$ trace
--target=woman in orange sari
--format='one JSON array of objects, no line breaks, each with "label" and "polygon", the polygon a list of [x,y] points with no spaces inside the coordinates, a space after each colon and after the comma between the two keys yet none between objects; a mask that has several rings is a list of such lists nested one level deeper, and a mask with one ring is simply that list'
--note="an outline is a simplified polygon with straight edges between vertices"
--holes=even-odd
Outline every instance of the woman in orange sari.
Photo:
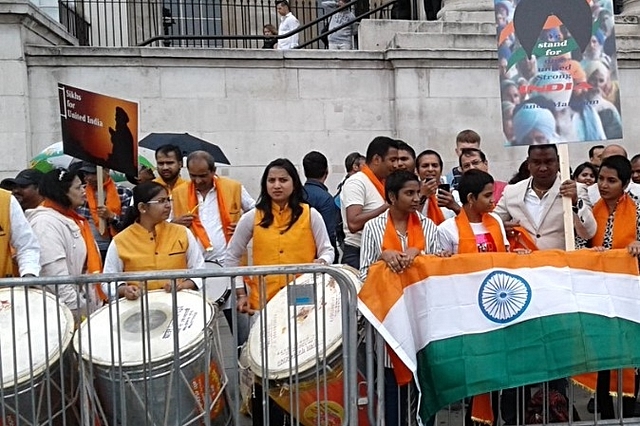
[{"label": "woman in orange sari", "polygon": [[[624,190],[630,182],[632,169],[631,164],[627,158],[623,156],[618,155],[605,158],[601,164],[597,184],[601,199],[593,206],[593,212],[597,225],[596,235],[589,241],[576,237],[576,248],[591,248],[598,251],[613,249],[625,249],[633,256],[638,257],[640,253],[640,202]],[[597,373],[597,380],[594,374],[585,374],[574,377],[574,381],[596,393],[597,407],[602,419],[613,419],[615,415],[612,394],[617,394],[617,371],[604,370]],[[635,398],[635,379],[633,369],[624,369],[623,374],[623,417],[633,417]]]}]

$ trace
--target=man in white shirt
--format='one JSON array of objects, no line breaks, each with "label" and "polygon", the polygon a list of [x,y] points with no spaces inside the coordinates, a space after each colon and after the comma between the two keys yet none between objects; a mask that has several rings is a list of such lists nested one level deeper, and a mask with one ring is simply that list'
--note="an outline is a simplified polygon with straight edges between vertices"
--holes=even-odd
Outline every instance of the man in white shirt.
[{"label": "man in white shirt", "polygon": [[362,231],[366,222],[378,216],[387,210],[388,206],[385,200],[384,187],[384,181],[398,166],[398,145],[397,141],[388,137],[378,136],[368,145],[365,163],[360,171],[351,176],[344,184],[340,195],[341,213],[343,219],[345,236],[342,262],[360,270],[360,256]]},{"label": "man in white shirt", "polygon": [[[197,239],[207,265],[213,268],[221,267],[225,257],[228,243],[242,213],[254,208],[255,202],[242,185],[238,182],[225,177],[217,176],[215,162],[212,156],[204,151],[193,151],[187,158],[187,167],[191,181],[174,189],[172,193],[172,222],[182,224],[190,228]],[[206,281],[217,284],[207,287],[207,297],[215,299],[225,296],[223,311],[230,325],[232,313],[229,304],[228,291],[218,294],[220,284],[211,278]],[[245,316],[239,316],[238,341],[241,345],[248,337],[248,324]],[[225,279],[218,282],[225,285],[221,290],[230,290],[230,279]]]},{"label": "man in white shirt", "polygon": [[566,196],[571,198],[573,207],[573,220],[575,233],[586,239],[592,238],[596,230],[596,224],[586,192],[585,186],[570,180],[561,183],[559,173],[559,159],[556,145],[530,145],[528,151],[528,167],[531,177],[516,184],[505,187],[504,192],[494,211],[502,220],[508,233],[513,231],[514,226],[520,226],[525,229],[538,249],[565,249],[565,239],[562,197]]},{"label": "man in white shirt", "polygon": [[[276,1],[277,12],[280,16],[280,24],[278,30],[278,35],[284,35],[296,29],[300,26],[300,23],[290,10],[289,4],[287,0]],[[277,48],[282,50],[293,49],[297,47],[299,36],[297,33],[292,36],[278,40]]]}]

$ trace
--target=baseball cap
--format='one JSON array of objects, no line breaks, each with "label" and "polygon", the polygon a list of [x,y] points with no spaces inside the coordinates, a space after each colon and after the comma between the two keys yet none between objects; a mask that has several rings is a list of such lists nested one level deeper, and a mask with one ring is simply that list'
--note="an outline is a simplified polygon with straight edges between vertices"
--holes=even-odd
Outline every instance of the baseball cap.
[{"label": "baseball cap", "polygon": [[94,164],[84,160],[73,160],[69,166],[69,170],[72,170],[76,172],[83,172],[93,174],[97,174],[97,166]]},{"label": "baseball cap", "polygon": [[3,184],[22,186],[33,185],[38,185],[42,178],[43,174],[41,171],[33,169],[26,169],[19,172],[15,178],[9,178],[2,181]]}]

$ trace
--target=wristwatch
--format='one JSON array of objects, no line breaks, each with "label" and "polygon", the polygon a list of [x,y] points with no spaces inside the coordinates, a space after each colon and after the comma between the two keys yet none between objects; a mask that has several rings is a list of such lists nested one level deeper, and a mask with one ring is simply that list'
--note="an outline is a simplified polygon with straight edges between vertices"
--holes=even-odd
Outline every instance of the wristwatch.
[{"label": "wristwatch", "polygon": [[572,206],[572,208],[573,212],[577,214],[580,209],[582,209],[583,205],[584,204],[582,199],[579,199],[576,205]]}]

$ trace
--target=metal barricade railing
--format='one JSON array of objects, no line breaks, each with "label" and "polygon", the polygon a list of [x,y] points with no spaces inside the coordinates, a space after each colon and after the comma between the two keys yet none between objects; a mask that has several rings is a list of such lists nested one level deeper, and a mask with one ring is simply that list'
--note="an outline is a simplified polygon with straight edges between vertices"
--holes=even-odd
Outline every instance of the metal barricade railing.
[{"label": "metal barricade railing", "polygon": [[[565,424],[581,426],[594,425],[640,425],[640,404],[637,399],[637,380],[635,397],[613,397],[613,404],[614,418],[604,420],[595,393],[583,388],[568,377],[548,382],[495,391],[493,397],[494,426],[536,424]],[[389,423],[396,425],[417,425],[416,415],[418,390],[413,383],[401,387],[396,385],[391,394],[400,395],[395,403],[388,405],[384,397],[389,395],[389,387],[393,388],[396,382],[393,376],[385,375],[384,355],[384,341],[371,324],[367,322],[363,326],[367,342],[366,361],[368,401],[376,401],[367,407],[370,425],[385,425],[386,407],[392,407],[397,417],[392,416]],[[424,425],[469,426],[491,426],[487,423],[472,420],[470,411],[472,398],[469,397],[442,409],[431,419],[424,419]],[[622,369],[617,369],[617,395],[623,395]],[[558,420],[558,408],[564,404],[566,419]],[[537,367],[531,364],[532,369]]]},{"label": "metal barricade railing", "polygon": [[[357,425],[359,416],[367,407],[358,406],[358,335],[356,318],[357,279],[353,273],[340,268],[318,265],[293,265],[272,267],[217,268],[205,270],[93,275],[76,277],[15,278],[0,280],[0,425],[58,424],[63,425],[124,425],[251,424],[251,420],[240,413],[242,400],[241,385],[250,390],[255,383],[256,407],[263,407],[264,424],[274,424],[269,407],[279,405],[289,419],[290,424],[319,425],[334,424]],[[252,276],[262,282],[275,275],[286,276],[287,287],[256,313],[244,354],[253,359],[248,369],[239,368],[237,347],[242,316],[234,308],[227,311],[233,333],[229,333],[219,311],[236,304],[236,292],[231,290],[227,305],[220,304],[220,286],[233,288],[239,277]],[[142,282],[161,280],[170,284],[170,291],[143,291],[137,300],[116,299],[91,313],[84,298],[91,293],[95,283]],[[176,281],[189,278],[204,280],[200,291],[175,291]],[[76,290],[75,302],[65,299],[72,309],[64,305],[56,289],[69,284]],[[276,366],[274,360],[286,360]]]}]

